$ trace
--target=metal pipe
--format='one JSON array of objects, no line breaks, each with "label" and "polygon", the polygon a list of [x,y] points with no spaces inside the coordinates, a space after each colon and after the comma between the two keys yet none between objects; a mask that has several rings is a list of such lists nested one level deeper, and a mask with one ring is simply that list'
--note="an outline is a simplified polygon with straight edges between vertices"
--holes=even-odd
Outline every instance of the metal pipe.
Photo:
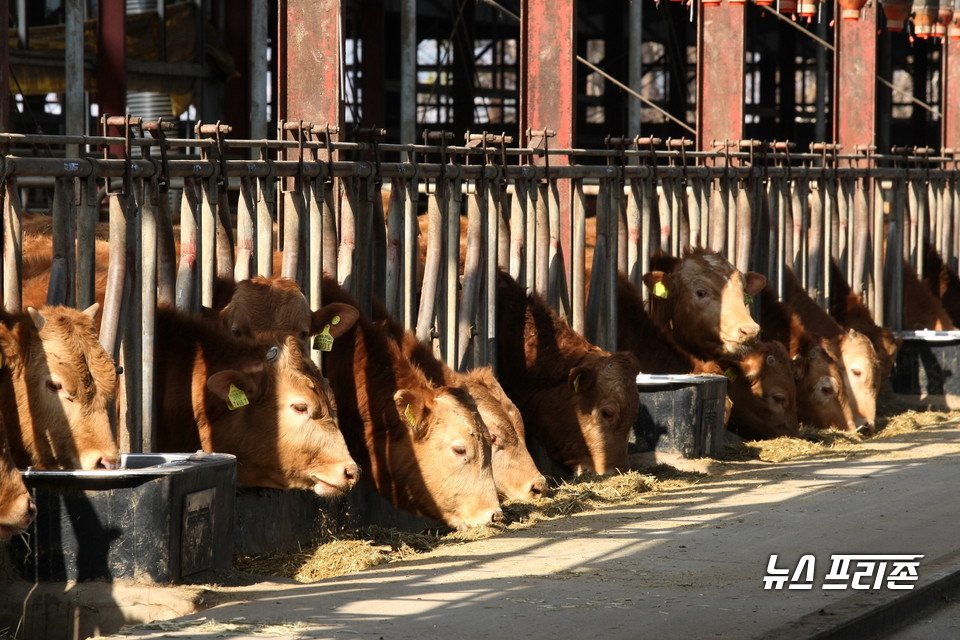
[{"label": "metal pipe", "polygon": [[21,310],[22,304],[22,207],[15,178],[7,178],[5,183],[3,203],[3,297],[4,308],[9,312],[17,312]]},{"label": "metal pipe", "polygon": [[444,189],[447,199],[446,209],[441,209],[443,222],[444,236],[443,246],[444,256],[443,286],[438,317],[442,321],[440,326],[442,352],[449,367],[455,368],[457,364],[457,352],[458,338],[457,315],[459,263],[459,240],[461,197],[459,188],[453,188],[448,184]]},{"label": "metal pipe", "polygon": [[180,211],[180,255],[176,286],[176,308],[182,311],[194,312],[199,310],[200,303],[199,294],[199,260],[202,250],[198,236],[201,215],[199,197],[197,193],[198,186],[194,180],[185,180],[181,198]]},{"label": "metal pipe", "polygon": [[400,28],[401,32],[401,54],[400,67],[401,71],[400,92],[401,112],[400,116],[401,124],[400,138],[402,142],[412,142],[416,140],[417,120],[417,100],[416,95],[417,73],[417,50],[418,46],[417,31],[417,0],[401,0]]},{"label": "metal pipe", "polygon": [[419,234],[418,217],[419,181],[415,178],[407,180],[404,202],[403,219],[403,250],[402,291],[401,290],[403,310],[402,315],[404,327],[414,327],[415,317],[417,281],[417,267],[419,259]]},{"label": "metal pipe", "polygon": [[72,181],[68,186],[62,178],[56,181],[53,195],[52,212],[52,261],[46,303],[48,305],[64,305],[73,306],[75,302],[74,292],[76,263],[75,256],[75,240],[76,236],[75,217],[67,198],[67,189],[72,190]]},{"label": "metal pipe", "polygon": [[442,242],[442,216],[437,193],[433,192],[428,197],[427,214],[428,218],[427,249],[416,330],[417,340],[426,341],[431,340],[436,306],[436,297],[439,283]]},{"label": "metal pipe", "polygon": [[240,182],[240,187],[237,205],[237,252],[234,273],[234,280],[239,281],[248,279],[253,275],[252,271],[255,267],[256,251],[255,241],[256,233],[255,206],[252,179],[243,177]]},{"label": "metal pipe", "polygon": [[100,341],[106,352],[117,361],[119,355],[119,342],[120,324],[127,263],[127,209],[129,205],[127,197],[113,192],[109,197],[109,217],[110,239],[108,271],[100,333]]},{"label": "metal pipe", "polygon": [[487,199],[484,185],[477,185],[478,192],[468,198],[467,209],[467,243],[464,262],[463,282],[458,321],[458,340],[456,369],[461,371],[466,369],[466,360],[471,345],[475,343],[475,317],[479,305],[480,287],[482,276],[481,269],[483,220],[487,207]]},{"label": "metal pipe", "polygon": [[511,199],[509,260],[509,275],[520,283],[524,284],[522,276],[525,259],[525,231],[527,227],[526,220],[527,201],[526,194],[526,182],[521,180],[516,183],[514,193]]},{"label": "metal pipe", "polygon": [[585,335],[586,327],[585,319],[586,287],[585,267],[586,241],[586,205],[582,180],[574,181],[573,190],[573,250],[572,260],[573,270],[572,277],[573,281],[572,294],[572,318],[571,325],[574,330],[581,335]]},{"label": "metal pipe", "polygon": [[[266,138],[268,130],[267,101],[267,59],[265,53],[268,48],[268,2],[250,2],[250,57],[249,61],[250,95],[250,134],[253,139]],[[259,152],[251,147],[250,158],[258,158]]]},{"label": "metal pipe", "polygon": [[[86,98],[84,88],[84,34],[85,0],[64,0],[64,54],[65,68],[64,122],[66,133],[73,135],[85,133]],[[71,144],[66,146],[66,156],[71,158],[80,156],[78,145]]]},{"label": "metal pipe", "polygon": [[299,281],[300,253],[300,245],[301,229],[305,215],[305,206],[302,191],[289,191],[284,193],[283,222],[283,239],[281,273],[282,277]]},{"label": "metal pipe", "polygon": [[78,308],[86,309],[96,301],[96,252],[98,212],[100,200],[96,182],[91,179],[83,179],[79,181],[80,196],[76,210],[77,226],[77,290],[76,295]]},{"label": "metal pipe", "polygon": [[384,302],[392,317],[402,319],[403,307],[403,300],[400,294],[403,286],[402,279],[404,274],[403,249],[404,196],[406,191],[403,179],[395,178],[392,182],[387,210],[386,285],[386,294]]},{"label": "metal pipe", "polygon": [[155,185],[148,185],[144,204],[141,210],[140,247],[140,324],[138,333],[141,368],[139,389],[141,401],[140,410],[140,451],[145,452],[152,452],[156,450],[156,418],[153,393],[154,381],[156,308],[158,300],[158,217],[167,199],[165,191],[162,196],[155,201],[152,197]]}]

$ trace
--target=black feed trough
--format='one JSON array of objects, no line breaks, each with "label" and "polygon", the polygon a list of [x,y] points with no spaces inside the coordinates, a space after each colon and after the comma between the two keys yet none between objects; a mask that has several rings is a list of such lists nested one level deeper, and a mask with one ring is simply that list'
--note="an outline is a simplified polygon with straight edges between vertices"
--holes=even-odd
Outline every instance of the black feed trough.
[{"label": "black feed trough", "polygon": [[905,331],[898,334],[903,340],[891,378],[892,389],[897,394],[910,397],[937,408],[960,409],[960,331],[924,331]]},{"label": "black feed trough", "polygon": [[229,569],[232,563],[236,460],[231,454],[123,454],[120,470],[76,471],[22,471],[22,477],[37,501],[38,517],[26,536],[15,538],[5,545],[14,572],[26,580],[46,581],[127,580],[162,583],[173,582],[211,570]]},{"label": "black feed trough", "polygon": [[631,452],[653,451],[678,455],[686,458],[717,457],[723,453],[725,403],[727,380],[721,375],[658,375],[640,374],[637,378],[637,385],[640,398],[640,410],[634,426],[630,447]]}]

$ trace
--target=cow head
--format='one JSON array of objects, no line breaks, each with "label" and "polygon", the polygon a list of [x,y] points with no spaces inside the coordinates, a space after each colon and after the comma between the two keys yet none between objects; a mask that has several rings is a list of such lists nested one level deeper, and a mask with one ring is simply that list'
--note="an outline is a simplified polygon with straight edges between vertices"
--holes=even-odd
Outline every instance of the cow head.
[{"label": "cow head", "polygon": [[[354,487],[360,474],[359,467],[350,455],[338,424],[336,405],[329,384],[312,362],[303,356],[295,338],[288,336],[279,352],[276,347],[269,348],[262,371],[225,370],[214,373],[207,379],[206,387],[222,405],[239,404],[233,410],[217,412],[209,425],[201,429],[201,439],[205,449],[234,454],[238,460],[237,482],[241,484],[286,489],[311,489],[320,496],[337,496]],[[268,440],[277,449],[268,456],[263,443]],[[237,390],[242,394],[242,402],[236,402]]]},{"label": "cow head", "polygon": [[797,386],[798,415],[801,422],[819,428],[829,428],[845,430],[853,423],[853,416],[847,400],[842,371],[836,357],[835,349],[828,339],[818,339],[805,335],[799,339],[796,354],[793,358],[793,368]]},{"label": "cow head", "polygon": [[[446,522],[451,527],[462,529],[489,524],[503,520],[491,467],[491,449],[490,440],[473,400],[463,388],[453,387],[434,388],[419,386],[399,389],[394,393],[394,404],[405,433],[395,434],[408,442],[413,454],[390,462],[394,482],[405,488],[407,493],[398,497],[399,506],[427,517]],[[426,495],[416,495],[410,491],[421,482]]]},{"label": "cow head", "polygon": [[540,498],[546,494],[546,480],[537,468],[525,445],[525,433],[523,419],[516,405],[509,399],[489,367],[480,367],[467,372],[462,378],[463,386],[474,399],[481,418],[489,433],[492,453],[492,470],[498,493],[503,499],[528,500]]},{"label": "cow head", "polygon": [[329,304],[313,312],[295,280],[284,278],[267,278],[259,276],[237,283],[230,301],[219,314],[223,324],[234,336],[255,338],[260,340],[281,339],[293,335],[303,353],[308,353],[310,336],[326,333],[335,339],[349,330],[356,322],[360,312],[353,306],[340,303]]},{"label": "cow head", "polygon": [[[586,353],[580,363],[569,371],[565,388],[557,392],[569,397],[576,423],[570,426],[567,434],[542,443],[551,457],[563,463],[577,474],[587,472],[606,474],[625,468],[627,461],[627,443],[639,409],[639,396],[636,385],[636,377],[640,370],[639,362],[631,352],[608,354],[598,351]],[[545,402],[557,404],[558,409],[564,406],[563,398],[545,398]],[[557,415],[557,419],[566,422],[565,416]]]},{"label": "cow head", "polygon": [[32,521],[37,512],[37,508],[12,459],[2,418],[0,418],[0,541],[9,540],[12,536],[24,531]]},{"label": "cow head", "polygon": [[95,304],[83,312],[67,307],[28,308],[28,315],[8,325],[0,323],[0,346],[5,356],[4,366],[9,370],[15,398],[15,410],[4,400],[4,411],[15,461],[22,466],[31,465],[41,469],[113,469],[119,466],[120,455],[110,426],[116,383],[116,366],[97,339],[93,321],[99,306]]},{"label": "cow head", "polygon": [[849,329],[839,337],[839,350],[844,382],[856,429],[872,432],[876,417],[876,403],[881,377],[879,359],[872,343],[865,335],[853,329]]},{"label": "cow head", "polygon": [[731,424],[732,430],[746,438],[759,439],[798,435],[797,391],[789,356],[784,346],[778,342],[759,342],[736,361],[729,364],[725,374],[728,378],[728,395],[732,401]]},{"label": "cow head", "polygon": [[757,339],[760,328],[751,316],[745,302],[746,297],[758,294],[766,284],[766,277],[754,272],[739,273],[721,254],[703,249],[688,249],[681,260],[660,260],[669,270],[655,270],[643,275],[644,284],[651,290],[652,315],[656,318],[667,318],[677,343],[696,357],[706,360],[739,355],[745,347]]}]

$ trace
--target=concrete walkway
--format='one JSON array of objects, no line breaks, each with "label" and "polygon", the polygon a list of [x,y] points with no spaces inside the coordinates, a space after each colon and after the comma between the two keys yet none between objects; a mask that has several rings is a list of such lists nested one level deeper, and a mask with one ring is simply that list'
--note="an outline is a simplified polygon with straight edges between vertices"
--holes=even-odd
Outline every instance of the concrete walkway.
[{"label": "concrete walkway", "polygon": [[[392,640],[522,638],[526,640],[568,638],[805,638],[911,592],[885,589],[823,590],[832,554],[922,554],[915,595],[960,569],[960,429],[953,425],[865,443],[854,458],[814,459],[771,465],[730,465],[726,474],[704,484],[651,496],[645,504],[612,508],[542,523],[528,529],[441,550],[417,559],[311,584],[273,582],[223,590],[214,608],[129,634],[139,638],[259,638],[268,637]],[[764,578],[771,553],[779,555],[778,567],[793,569],[803,554],[816,556],[813,589],[764,590]],[[876,637],[917,607],[896,608],[868,634],[858,630],[852,637]],[[952,629],[951,637],[959,637],[949,618],[936,629]],[[938,637],[902,632],[901,638]],[[859,580],[870,587],[872,576]]]}]

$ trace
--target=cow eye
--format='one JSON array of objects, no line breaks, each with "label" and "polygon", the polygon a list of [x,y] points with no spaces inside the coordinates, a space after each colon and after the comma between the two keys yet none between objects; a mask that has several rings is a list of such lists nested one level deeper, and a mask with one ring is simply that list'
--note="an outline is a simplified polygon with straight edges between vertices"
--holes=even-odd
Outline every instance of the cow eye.
[{"label": "cow eye", "polygon": [[242,336],[242,332],[237,327],[233,327],[231,330],[232,335],[236,337],[240,337]]},{"label": "cow eye", "polygon": [[306,414],[308,410],[307,404],[302,402],[294,403],[290,405],[294,412],[301,414]]},{"label": "cow eye", "polygon": [[699,298],[704,298],[708,295],[706,290],[701,288],[695,291],[695,295]]},{"label": "cow eye", "polygon": [[614,420],[615,415],[614,411],[609,408],[602,408],[600,412],[603,419],[610,421]]},{"label": "cow eye", "polygon": [[465,445],[461,444],[455,444],[451,445],[451,449],[457,457],[466,457],[467,453],[467,449]]},{"label": "cow eye", "polygon": [[771,366],[775,364],[776,360],[774,356],[770,355],[769,355],[766,360],[767,364]]},{"label": "cow eye", "polygon": [[46,386],[50,391],[59,393],[62,389],[62,384],[51,379],[46,380]]},{"label": "cow eye", "polygon": [[776,393],[772,395],[773,400],[778,404],[785,405],[787,401],[786,396],[780,393]]},{"label": "cow eye", "polygon": [[861,369],[854,367],[855,368],[851,368],[851,372],[855,377],[859,377],[863,374],[862,373]]},{"label": "cow eye", "polygon": [[497,446],[501,443],[500,442],[498,438],[495,434],[491,433],[490,434],[490,440],[491,446]]}]

